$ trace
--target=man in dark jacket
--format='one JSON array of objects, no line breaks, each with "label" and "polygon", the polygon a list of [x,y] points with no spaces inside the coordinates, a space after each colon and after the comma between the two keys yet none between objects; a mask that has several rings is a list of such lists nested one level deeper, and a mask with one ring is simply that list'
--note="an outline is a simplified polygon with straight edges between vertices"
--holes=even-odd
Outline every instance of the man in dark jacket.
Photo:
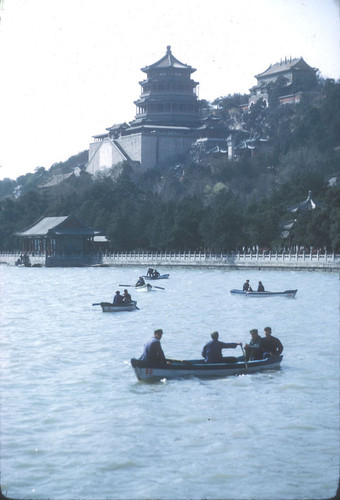
[{"label": "man in dark jacket", "polygon": [[163,333],[162,329],[158,329],[154,331],[154,336],[145,344],[143,353],[140,359],[143,360],[158,364],[166,363],[166,359],[160,343]]},{"label": "man in dark jacket", "polygon": [[245,345],[246,359],[247,361],[252,360],[258,360],[263,358],[263,354],[262,345],[263,339],[259,336],[258,331],[257,329],[251,329],[250,332],[252,338],[250,342],[248,342],[250,343]]},{"label": "man in dark jacket", "polygon": [[115,305],[119,305],[124,303],[123,297],[121,296],[120,291],[116,291],[115,294],[114,298],[113,299],[113,304]]},{"label": "man in dark jacket", "polygon": [[205,363],[216,363],[223,362],[222,349],[227,348],[235,348],[239,345],[242,345],[242,343],[225,343],[218,340],[219,335],[217,331],[210,334],[212,339],[212,340],[207,343],[203,348],[202,355],[205,359]]},{"label": "man in dark jacket", "polygon": [[243,285],[243,291],[252,291],[252,289],[250,285],[248,278]]},{"label": "man in dark jacket", "polygon": [[263,338],[262,345],[263,357],[275,356],[279,356],[282,352],[283,350],[283,346],[281,342],[278,338],[272,336],[271,333],[271,327],[266,327],[264,328],[265,338]]}]

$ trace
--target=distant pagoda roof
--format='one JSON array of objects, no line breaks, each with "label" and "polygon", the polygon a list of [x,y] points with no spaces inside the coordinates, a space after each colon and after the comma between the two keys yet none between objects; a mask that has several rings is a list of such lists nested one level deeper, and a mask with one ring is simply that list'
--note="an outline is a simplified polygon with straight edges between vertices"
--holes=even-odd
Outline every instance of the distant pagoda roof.
[{"label": "distant pagoda roof", "polygon": [[324,204],[312,198],[312,192],[310,191],[309,190],[307,199],[295,205],[288,208],[288,211],[292,213],[296,213],[300,211],[314,210],[314,209],[318,207],[320,208],[324,208]]},{"label": "distant pagoda roof", "polygon": [[146,73],[151,70],[155,69],[170,68],[170,67],[189,70],[192,73],[196,71],[196,69],[191,67],[191,66],[183,63],[173,56],[170,45],[168,45],[166,54],[159,60],[153,64],[145,67],[140,70]]},{"label": "distant pagoda roof", "polygon": [[302,57],[299,58],[291,58],[282,60],[279,62],[271,65],[262,73],[255,75],[255,78],[260,79],[265,77],[274,75],[294,70],[302,70],[306,71],[307,70],[315,72],[318,70],[313,68],[306,63]]}]

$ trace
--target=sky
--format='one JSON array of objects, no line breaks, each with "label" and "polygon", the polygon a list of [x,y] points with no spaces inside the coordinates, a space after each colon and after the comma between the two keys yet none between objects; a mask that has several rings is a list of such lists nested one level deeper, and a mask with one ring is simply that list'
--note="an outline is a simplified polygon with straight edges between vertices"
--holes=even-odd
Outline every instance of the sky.
[{"label": "sky", "polygon": [[199,98],[211,101],[221,96],[237,93],[247,93],[256,82],[255,76],[285,57],[302,57],[311,66],[317,68],[322,77],[340,80],[340,0],[158,0],[130,0],[126,3],[114,0],[0,0],[0,180],[6,178],[15,179],[40,167],[48,168],[88,148],[93,136],[101,133],[114,124],[133,120],[136,112],[134,101],[140,97],[140,83],[146,75],[140,69],[155,62],[165,55],[167,45],[171,46],[173,56],[196,69],[193,78],[199,82]]}]

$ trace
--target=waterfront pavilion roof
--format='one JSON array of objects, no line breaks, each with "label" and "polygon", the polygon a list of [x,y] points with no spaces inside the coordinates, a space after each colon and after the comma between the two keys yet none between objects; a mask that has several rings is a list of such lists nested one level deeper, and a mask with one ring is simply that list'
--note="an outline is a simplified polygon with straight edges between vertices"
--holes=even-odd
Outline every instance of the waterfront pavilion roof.
[{"label": "waterfront pavilion roof", "polygon": [[94,230],[71,215],[72,216],[46,217],[42,218],[34,224],[21,232],[17,232],[16,235],[22,237],[40,237],[68,235],[69,236],[73,235],[78,236],[94,236],[101,232]]}]

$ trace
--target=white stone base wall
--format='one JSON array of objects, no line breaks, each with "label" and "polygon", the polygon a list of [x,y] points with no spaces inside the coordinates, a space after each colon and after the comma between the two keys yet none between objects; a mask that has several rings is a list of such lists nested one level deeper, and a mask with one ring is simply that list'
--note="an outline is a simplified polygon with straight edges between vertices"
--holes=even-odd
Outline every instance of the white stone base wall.
[{"label": "white stone base wall", "polygon": [[181,134],[180,132],[169,133],[156,131],[156,132],[138,133],[119,137],[113,141],[108,137],[99,142],[94,142],[89,145],[89,161],[86,170],[92,175],[109,168],[121,162],[129,159],[135,162],[140,162],[142,169],[148,169],[175,160],[183,155],[187,154],[196,138],[194,135]]}]

